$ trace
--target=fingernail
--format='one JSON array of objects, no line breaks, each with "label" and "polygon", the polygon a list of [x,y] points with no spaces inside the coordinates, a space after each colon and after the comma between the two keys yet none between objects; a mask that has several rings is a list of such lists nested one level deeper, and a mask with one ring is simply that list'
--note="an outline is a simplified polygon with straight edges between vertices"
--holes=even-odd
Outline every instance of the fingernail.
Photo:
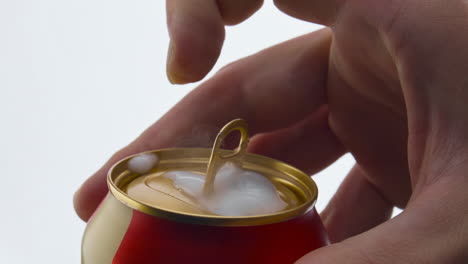
[{"label": "fingernail", "polygon": [[166,71],[167,79],[173,84],[185,84],[193,81],[185,75],[183,71],[175,59],[175,46],[172,40],[169,44],[169,48],[167,54],[167,60]]},{"label": "fingernail", "polygon": [[178,72],[177,66],[175,60],[174,62],[174,57],[175,47],[172,41],[170,41],[168,50],[167,61],[166,72],[168,80],[173,84],[181,84],[186,83],[183,78]]},{"label": "fingernail", "polygon": [[174,84],[173,78],[171,72],[171,67],[173,63],[172,61],[173,61],[174,46],[172,42],[173,41],[170,41],[167,55],[166,72],[168,80],[173,84]]},{"label": "fingernail", "polygon": [[178,74],[173,70],[168,70],[167,73],[168,80],[169,80],[171,84],[185,84],[189,82],[182,76]]}]

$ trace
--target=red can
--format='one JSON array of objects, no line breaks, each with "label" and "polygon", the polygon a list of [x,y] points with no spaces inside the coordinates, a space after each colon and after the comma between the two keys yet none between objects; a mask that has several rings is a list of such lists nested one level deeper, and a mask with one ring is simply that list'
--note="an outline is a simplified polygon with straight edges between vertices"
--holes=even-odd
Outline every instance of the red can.
[{"label": "red can", "polygon": [[[307,174],[282,162],[265,157],[244,152],[246,144],[246,129],[237,122],[229,123],[219,134],[213,150],[200,148],[177,148],[152,151],[144,154],[159,158],[157,163],[144,173],[130,170],[131,162],[137,155],[124,159],[113,166],[108,175],[109,192],[87,225],[82,244],[82,264],[165,264],[202,263],[287,264],[292,263],[310,251],[328,244],[327,236],[319,216],[314,207],[317,196],[317,189],[315,184]],[[289,205],[279,212],[259,215],[241,216],[225,216],[207,212],[173,186],[169,180],[162,178],[165,173],[177,170],[182,170],[206,175],[208,183],[222,160],[235,160],[246,170],[261,174],[273,184],[282,200]],[[236,129],[240,130],[243,138],[237,151],[219,149],[220,144],[226,135]],[[206,182],[205,189],[210,186]]]}]

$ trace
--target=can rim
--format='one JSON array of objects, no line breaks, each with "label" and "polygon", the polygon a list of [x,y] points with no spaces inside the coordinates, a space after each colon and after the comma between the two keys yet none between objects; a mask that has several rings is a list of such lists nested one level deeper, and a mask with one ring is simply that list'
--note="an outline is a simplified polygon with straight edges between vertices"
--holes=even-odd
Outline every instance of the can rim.
[{"label": "can rim", "polygon": [[[147,153],[151,153],[155,154],[167,152],[204,153],[210,153],[212,149],[204,148],[168,148],[144,152],[132,155],[120,160],[112,166],[108,172],[107,181],[110,193],[118,200],[127,206],[138,211],[154,216],[185,223],[218,226],[250,226],[271,224],[288,220],[312,210],[317,200],[318,192],[317,187],[313,179],[308,175],[302,171],[292,166],[280,161],[265,156],[249,153],[245,153],[246,161],[250,160],[257,161],[267,164],[276,170],[283,173],[288,171],[288,176],[292,177],[303,185],[304,189],[308,191],[307,200],[303,203],[293,208],[272,214],[249,216],[229,216],[207,215],[182,212],[154,206],[136,200],[123,191],[114,181],[113,173],[118,166],[136,156]],[[222,150],[228,154],[229,150]]]}]

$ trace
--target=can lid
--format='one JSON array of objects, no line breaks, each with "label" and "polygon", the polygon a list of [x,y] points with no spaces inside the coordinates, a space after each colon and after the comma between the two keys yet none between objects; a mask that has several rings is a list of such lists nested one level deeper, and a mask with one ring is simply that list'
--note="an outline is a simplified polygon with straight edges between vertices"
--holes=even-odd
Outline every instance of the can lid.
[{"label": "can lid", "polygon": [[[317,196],[317,187],[309,175],[285,163],[263,156],[245,152],[248,140],[248,135],[245,120],[234,120],[224,127],[219,133],[214,145],[213,149],[201,148],[176,148],[151,151],[144,154],[156,155],[159,159],[158,165],[149,172],[144,174],[133,172],[128,169],[128,162],[141,153],[126,158],[114,165],[110,170],[108,176],[108,183],[110,191],[118,200],[130,207],[147,214],[172,220],[196,224],[227,226],[247,226],[269,224],[284,221],[303,214],[314,207]],[[212,191],[215,174],[221,163],[227,161],[241,163],[243,169],[256,172],[266,177],[276,188],[280,197],[289,205],[285,210],[272,214],[249,216],[221,216],[209,212],[192,199],[175,188],[171,180],[161,176],[170,171],[189,171],[207,176],[205,181],[204,192],[208,194]],[[219,149],[226,135],[238,129],[241,133],[241,139],[238,148],[234,150]]]}]

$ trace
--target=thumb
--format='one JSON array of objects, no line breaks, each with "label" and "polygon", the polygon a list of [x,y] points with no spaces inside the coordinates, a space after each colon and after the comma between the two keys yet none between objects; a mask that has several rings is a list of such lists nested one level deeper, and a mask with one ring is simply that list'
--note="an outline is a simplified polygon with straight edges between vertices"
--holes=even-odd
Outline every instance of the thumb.
[{"label": "thumb", "polygon": [[468,246],[467,211],[463,192],[456,191],[457,187],[453,186],[450,188],[436,187],[426,191],[410,203],[405,211],[396,217],[372,229],[338,243],[313,251],[299,260],[295,264],[319,264],[323,263],[330,264],[397,264],[420,263],[444,263],[457,264],[468,263],[468,254],[466,250]]}]

